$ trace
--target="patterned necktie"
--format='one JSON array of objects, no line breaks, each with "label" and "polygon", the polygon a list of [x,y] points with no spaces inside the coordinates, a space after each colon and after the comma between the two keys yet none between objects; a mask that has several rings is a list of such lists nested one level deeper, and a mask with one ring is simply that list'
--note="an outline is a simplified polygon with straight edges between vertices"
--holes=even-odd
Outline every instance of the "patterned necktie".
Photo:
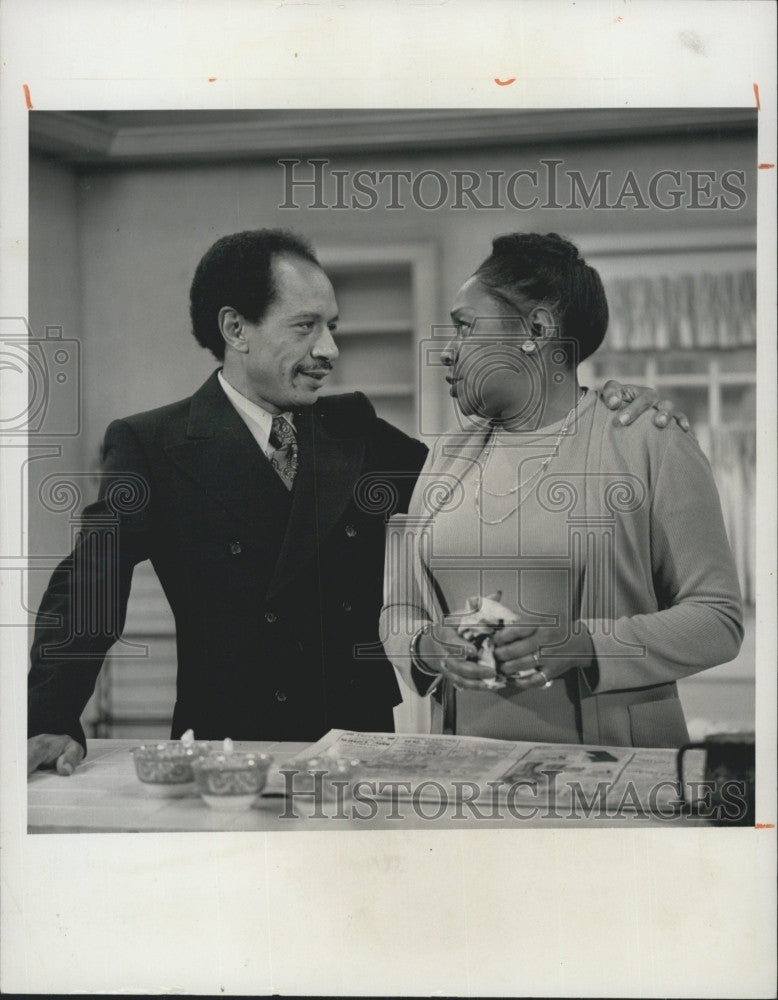
[{"label": "patterned necktie", "polygon": [[296,437],[294,430],[290,423],[282,416],[273,416],[269,443],[273,449],[269,457],[270,463],[284,483],[287,489],[291,490],[293,486],[298,464],[298,453]]}]

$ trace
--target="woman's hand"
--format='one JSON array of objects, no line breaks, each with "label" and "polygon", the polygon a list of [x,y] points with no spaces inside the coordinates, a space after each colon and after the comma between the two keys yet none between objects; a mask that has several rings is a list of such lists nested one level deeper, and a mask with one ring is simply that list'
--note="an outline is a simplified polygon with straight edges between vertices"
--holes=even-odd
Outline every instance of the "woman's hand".
[{"label": "woman's hand", "polygon": [[494,672],[488,668],[478,664],[479,651],[476,646],[459,635],[455,627],[438,625],[429,633],[423,633],[419,639],[418,652],[420,659],[429,667],[449,677],[456,687],[477,690],[489,690],[483,683],[484,678],[494,678]]},{"label": "woman's hand", "polygon": [[623,384],[615,380],[608,380],[600,392],[601,397],[610,409],[620,411],[614,422],[624,425],[629,425],[646,410],[653,407],[656,411],[653,417],[653,423],[660,428],[668,426],[672,418],[687,433],[690,429],[690,423],[685,414],[676,410],[672,400],[666,399],[660,400],[658,392],[654,388],[630,384]]},{"label": "woman's hand", "polygon": [[[578,630],[569,630],[566,625],[557,629],[507,626],[497,629],[494,636],[495,656],[498,671],[520,689],[543,687],[573,668],[586,668],[592,666],[595,659],[593,643],[588,631],[582,624]],[[546,656],[541,652],[546,649]]]}]

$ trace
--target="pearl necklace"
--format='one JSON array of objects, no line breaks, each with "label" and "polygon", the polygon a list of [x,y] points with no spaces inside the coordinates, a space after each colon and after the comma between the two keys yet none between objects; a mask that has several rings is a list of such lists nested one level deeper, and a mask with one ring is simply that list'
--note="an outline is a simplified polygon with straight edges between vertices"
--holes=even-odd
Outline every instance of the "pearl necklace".
[{"label": "pearl necklace", "polygon": [[562,439],[578,406],[588,390],[582,388],[579,397],[565,418],[556,440],[550,452],[533,473],[506,492],[494,492],[487,489],[483,485],[485,473],[495,445],[495,434],[493,426],[490,436],[487,453],[483,465],[479,465],[479,473],[476,487],[474,491],[474,503],[476,511],[482,523],[492,525],[503,523],[514,513],[518,510],[526,498],[523,495],[516,505],[503,516],[493,520],[484,517],[481,506],[480,497],[481,493],[496,497],[505,497],[515,494],[527,486],[544,472],[550,462],[557,452]]}]

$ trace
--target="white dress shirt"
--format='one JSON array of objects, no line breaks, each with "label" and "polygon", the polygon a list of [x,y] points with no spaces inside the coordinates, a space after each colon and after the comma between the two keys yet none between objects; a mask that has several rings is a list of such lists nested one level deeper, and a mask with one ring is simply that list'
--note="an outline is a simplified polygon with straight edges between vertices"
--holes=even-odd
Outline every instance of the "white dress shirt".
[{"label": "white dress shirt", "polygon": [[[247,398],[236,389],[225,379],[221,369],[217,375],[220,384],[226,395],[260,447],[265,455],[269,457],[275,450],[269,442],[272,426],[273,415],[258,404]],[[292,412],[279,414],[294,428]]]}]

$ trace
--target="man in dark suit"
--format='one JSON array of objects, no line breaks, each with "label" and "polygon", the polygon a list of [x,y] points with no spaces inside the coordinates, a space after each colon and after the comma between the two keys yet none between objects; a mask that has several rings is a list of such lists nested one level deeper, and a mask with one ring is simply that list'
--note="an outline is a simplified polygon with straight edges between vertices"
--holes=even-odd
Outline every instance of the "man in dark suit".
[{"label": "man in dark suit", "polygon": [[[134,565],[151,559],[177,621],[178,675],[172,737],[192,727],[199,738],[315,740],[332,727],[392,731],[394,707],[401,699],[393,668],[385,659],[354,657],[355,645],[378,646],[377,624],[382,600],[384,513],[362,509],[353,490],[360,478],[373,472],[395,485],[400,510],[406,505],[427,448],[380,419],[362,393],[319,399],[318,395],[339,353],[333,339],[338,309],[331,285],[306,243],[281,231],[258,231],[221,239],[200,262],[191,289],[193,333],[223,364],[190,399],[112,423],[105,436],[99,501],[84,511],[80,543],[54,573],[39,612],[29,677],[29,737],[41,736],[32,750],[47,757],[62,744],[66,771],[82,757],[86,741],[78,719],[91,693],[106,651],[121,633]],[[116,559],[107,558],[112,538],[117,542]]]},{"label": "man in dark suit", "polygon": [[[276,229],[233,234],[218,241],[199,263],[190,292],[194,337],[223,364],[189,399],[111,423],[105,437],[99,500],[84,511],[82,532],[74,550],[55,570],[39,610],[28,684],[28,771],[53,764],[60,774],[70,774],[84,755],[86,742],[79,720],[107,651],[122,632],[134,565],[148,558],[153,563],[175,617],[178,655],[177,695],[172,728],[174,739],[191,727],[198,738],[316,740],[333,727],[372,731],[393,731],[393,707],[401,700],[395,674],[379,643],[378,622],[382,599],[385,514],[359,502],[354,488],[364,476],[383,481],[396,500],[394,510],[404,511],[427,452],[426,447],[379,418],[362,393],[317,398],[339,352],[334,341],[338,310],[333,289],[310,247],[296,236]],[[633,415],[657,399],[653,393],[633,402]],[[379,651],[368,658],[355,654],[357,645]]]}]

